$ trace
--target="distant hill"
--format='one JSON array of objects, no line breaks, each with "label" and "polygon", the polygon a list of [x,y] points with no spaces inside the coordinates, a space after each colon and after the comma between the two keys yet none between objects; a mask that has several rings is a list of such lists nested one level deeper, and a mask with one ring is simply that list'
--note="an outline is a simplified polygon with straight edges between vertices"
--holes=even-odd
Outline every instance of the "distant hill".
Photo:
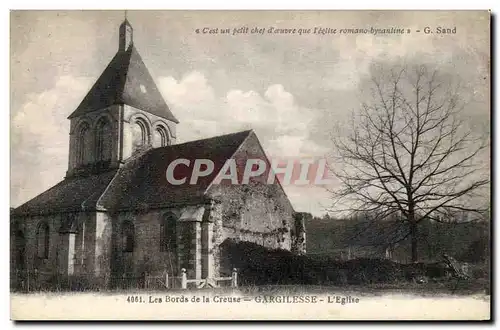
[{"label": "distant hill", "polygon": [[[351,247],[364,247],[367,252],[376,247],[384,248],[388,243],[398,241],[399,252],[398,257],[399,261],[409,260],[410,254],[410,244],[409,239],[400,240],[408,233],[408,227],[398,221],[388,221],[381,223],[375,223],[362,220],[338,219],[327,217],[315,217],[306,224],[307,238],[307,254],[332,256]],[[428,221],[419,223],[419,257],[423,260],[436,260],[445,252],[460,259],[475,259],[471,256],[476,253],[479,260],[487,257],[489,245],[489,223],[485,222],[458,224],[446,224]]]}]

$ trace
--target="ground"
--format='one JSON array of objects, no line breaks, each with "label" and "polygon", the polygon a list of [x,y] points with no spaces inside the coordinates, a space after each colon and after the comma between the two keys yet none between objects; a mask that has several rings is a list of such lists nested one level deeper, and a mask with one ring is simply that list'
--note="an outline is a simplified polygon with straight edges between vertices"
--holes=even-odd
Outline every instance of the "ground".
[{"label": "ground", "polygon": [[[388,286],[351,286],[345,287],[323,286],[261,286],[241,287],[237,289],[149,291],[87,293],[55,293],[11,294],[11,319],[20,319],[111,320],[299,320],[488,320],[490,316],[490,296],[480,292],[459,291],[452,294],[445,288],[438,288],[443,291],[436,294],[436,286],[422,286],[408,283],[405,288]],[[304,300],[308,297],[309,301],[290,303],[294,296]]]}]

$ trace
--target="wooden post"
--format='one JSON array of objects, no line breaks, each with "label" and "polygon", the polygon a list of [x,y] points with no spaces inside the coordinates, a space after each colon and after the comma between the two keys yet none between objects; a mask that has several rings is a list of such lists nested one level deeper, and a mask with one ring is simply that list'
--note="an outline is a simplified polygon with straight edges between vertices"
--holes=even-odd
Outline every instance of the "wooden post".
[{"label": "wooden post", "polygon": [[165,286],[168,290],[169,286],[169,275],[167,271],[165,273]]},{"label": "wooden post", "polygon": [[187,269],[183,268],[181,270],[181,287],[182,289],[186,289],[187,287],[187,277],[186,270]]},{"label": "wooden post", "polygon": [[232,287],[236,287],[238,286],[237,281],[237,269],[235,268],[233,268],[232,275],[231,285]]}]

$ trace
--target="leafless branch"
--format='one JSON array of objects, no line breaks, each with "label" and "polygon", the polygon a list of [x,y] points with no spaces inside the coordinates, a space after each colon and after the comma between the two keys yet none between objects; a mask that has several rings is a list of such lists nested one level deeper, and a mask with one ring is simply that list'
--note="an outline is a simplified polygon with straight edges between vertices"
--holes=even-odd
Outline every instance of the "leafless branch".
[{"label": "leafless branch", "polygon": [[373,99],[362,104],[352,120],[349,133],[334,138],[338,161],[331,170],[341,184],[339,189],[332,191],[335,210],[353,214],[361,212],[387,216],[396,212],[401,215],[401,219],[414,227],[423,219],[435,219],[442,222],[445,215],[450,219],[458,217],[460,213],[469,212],[481,214],[486,209],[479,206],[476,199],[480,192],[490,184],[489,169],[485,170],[484,162],[489,160],[484,156],[489,147],[488,140],[469,130],[461,117],[464,106],[457,89],[443,78],[438,71],[424,66],[410,67],[382,71],[380,76],[374,75],[371,79]]}]

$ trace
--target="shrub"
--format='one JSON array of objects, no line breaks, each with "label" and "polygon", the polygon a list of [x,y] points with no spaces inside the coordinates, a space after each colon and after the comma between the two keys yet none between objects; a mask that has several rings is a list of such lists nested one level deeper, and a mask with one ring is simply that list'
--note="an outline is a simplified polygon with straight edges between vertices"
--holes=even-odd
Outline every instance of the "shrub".
[{"label": "shrub", "polygon": [[418,263],[405,265],[384,259],[373,259],[363,258],[344,261],[340,261],[328,256],[317,256],[297,255],[285,250],[271,250],[254,243],[246,242],[238,242],[231,240],[226,240],[221,248],[225,251],[228,265],[237,268],[239,273],[239,282],[243,285],[290,284],[315,285],[322,284],[342,286],[347,284],[360,285],[374,283],[393,283],[403,281],[412,281],[417,276],[436,277],[446,276],[445,266],[441,264],[428,264]]}]

